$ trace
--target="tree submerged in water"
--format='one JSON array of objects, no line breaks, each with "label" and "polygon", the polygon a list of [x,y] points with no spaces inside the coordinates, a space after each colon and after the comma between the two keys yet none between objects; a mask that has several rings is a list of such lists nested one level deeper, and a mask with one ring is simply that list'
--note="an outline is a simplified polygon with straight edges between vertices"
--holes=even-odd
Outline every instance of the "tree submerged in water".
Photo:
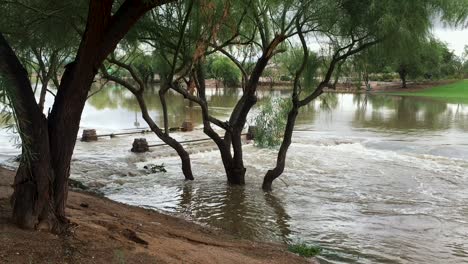
[{"label": "tree submerged in water", "polygon": [[[83,110],[93,82],[103,75],[97,75],[103,64],[113,64],[128,70],[138,85],[125,85],[137,98],[145,120],[156,134],[174,146],[183,162],[182,167],[187,179],[192,178],[189,156],[176,140],[169,137],[167,110],[161,128],[151,119],[145,101],[143,88],[150,81],[154,70],[158,72],[165,85],[160,91],[161,104],[167,109],[165,95],[168,90],[173,90],[200,107],[203,120],[203,130],[217,145],[229,184],[244,185],[246,170],[241,139],[249,114],[256,104],[260,78],[268,75],[268,67],[278,55],[287,51],[291,43],[301,43],[301,49],[294,53],[303,60],[293,67],[294,85],[288,101],[290,105],[286,125],[281,125],[285,118],[277,118],[275,125],[283,126],[284,130],[276,166],[265,175],[263,189],[270,190],[273,181],[282,174],[297,115],[301,107],[306,106],[322,94],[324,88],[329,87],[342,63],[347,59],[377,44],[389,49],[397,49],[415,38],[426,38],[434,15],[450,22],[465,22],[468,7],[467,0],[371,0],[353,1],[349,0],[265,1],[250,0],[224,1],[123,0],[57,1],[44,0],[18,1],[0,1],[0,75],[8,84],[0,96],[9,98],[22,142],[22,157],[33,157],[21,160],[15,179],[12,202],[13,222],[24,228],[33,228],[43,221],[56,232],[64,231],[68,224],[65,211],[71,162]],[[240,71],[242,94],[227,120],[223,121],[215,117],[208,103],[204,72],[207,56],[221,55],[231,61]],[[52,108],[47,112],[43,111],[44,102],[36,102],[31,71],[35,68],[43,83],[42,96],[48,92],[47,84],[50,79],[57,87]],[[145,47],[142,55],[124,63],[114,60],[115,56],[125,52],[121,40],[125,38],[132,50]],[[329,53],[315,58],[307,47],[317,36],[329,46]],[[158,54],[158,69],[142,64],[151,63],[146,47],[153,49],[151,54]],[[276,143],[278,128],[273,133],[265,129],[274,139],[265,140],[266,145]],[[323,64],[320,70],[314,72],[309,66],[310,61]],[[27,63],[31,60],[40,64],[33,67]],[[313,76],[316,83],[309,82]],[[41,59],[49,63],[42,65]],[[149,12],[158,6],[157,11]]]}]

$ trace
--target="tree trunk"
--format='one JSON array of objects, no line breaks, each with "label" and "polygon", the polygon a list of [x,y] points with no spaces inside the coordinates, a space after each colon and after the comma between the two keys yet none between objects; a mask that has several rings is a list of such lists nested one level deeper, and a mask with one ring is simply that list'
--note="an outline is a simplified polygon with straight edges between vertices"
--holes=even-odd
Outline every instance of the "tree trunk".
[{"label": "tree trunk", "polygon": [[14,193],[12,197],[13,213],[14,222],[25,228],[33,228],[40,220],[54,220],[52,228],[57,231],[61,231],[66,225],[65,209],[68,191],[68,182],[71,160],[79,128],[81,116],[90,87],[99,67],[110,52],[114,50],[117,44],[143,14],[155,6],[170,2],[165,0],[148,2],[141,0],[125,0],[117,11],[112,14],[113,0],[90,0],[87,23],[75,60],[67,66],[59,87],[51,113],[47,121],[36,102],[26,71],[1,33],[0,34],[0,72],[11,84],[8,92],[13,105],[21,133],[23,148],[23,160],[15,178]]},{"label": "tree trunk", "polygon": [[49,116],[49,129],[50,147],[52,155],[52,162],[55,175],[54,190],[55,209],[57,217],[65,223],[65,210],[68,191],[68,181],[70,170],[70,164],[78,133],[81,116],[87,97],[88,92],[94,78],[94,72],[90,69],[85,70],[85,65],[80,63],[71,65],[66,69],[51,112]]},{"label": "tree trunk", "polygon": [[168,115],[165,95],[169,88],[168,83],[165,84],[167,88],[161,87],[159,91],[159,94],[163,108],[164,124],[164,131],[158,126],[150,116],[144,97],[143,93],[147,87],[147,86],[133,69],[131,65],[121,62],[112,58],[108,60],[114,64],[127,70],[139,86],[135,86],[118,77],[108,74],[105,69],[100,70],[105,78],[123,86],[133,93],[138,102],[143,118],[153,132],[164,142],[175,150],[181,159],[182,166],[182,170],[186,180],[193,180],[194,178],[192,173],[190,157],[188,153],[180,143],[169,135]]},{"label": "tree trunk", "polygon": [[146,104],[141,94],[135,93],[138,102],[141,110],[143,119],[146,121],[150,128],[161,140],[174,149],[177,153],[181,160],[182,166],[182,170],[186,180],[194,180],[193,173],[192,173],[190,157],[188,153],[179,142],[167,134],[162,131],[151,118],[149,115]]},{"label": "tree trunk", "polygon": [[265,176],[263,181],[262,188],[265,191],[272,191],[272,185],[273,181],[277,178],[283,173],[285,166],[286,157],[288,149],[291,144],[293,132],[297,115],[298,113],[299,106],[295,103],[289,113],[285,131],[282,143],[279,151],[277,157],[276,167],[268,171]]},{"label": "tree trunk", "polygon": [[228,183],[232,185],[245,185],[245,180],[246,168],[240,165],[233,165],[233,167],[231,167],[225,168],[226,173],[227,175]]},{"label": "tree trunk", "polygon": [[13,210],[12,216],[14,223],[23,228],[33,228],[41,221],[48,221],[53,226],[55,222],[55,216],[51,205],[53,205],[53,187],[54,176],[50,161],[50,154],[47,124],[46,118],[40,111],[34,96],[27,72],[1,33],[0,34],[0,72],[7,82],[7,93],[9,97],[18,122],[17,125],[22,142],[22,159],[14,181],[14,192],[11,199]]},{"label": "tree trunk", "polygon": [[28,135],[29,144],[23,146],[22,157],[14,182],[14,192],[11,199],[13,210],[12,219],[19,227],[27,229],[33,229],[41,222],[46,224],[48,228],[58,232],[61,228],[55,216],[53,206],[54,202],[53,191],[53,170],[51,165],[46,122],[45,117],[39,122],[42,126]]},{"label": "tree trunk", "polygon": [[407,72],[405,68],[404,67],[400,67],[399,71],[398,72],[400,78],[402,82],[402,88],[407,88]]},{"label": "tree trunk", "polygon": [[243,163],[243,155],[242,142],[241,135],[243,126],[240,128],[234,128],[231,134],[231,140],[233,155],[232,161],[230,166],[226,170],[227,175],[229,183],[235,185],[245,185],[245,177],[246,169]]},{"label": "tree trunk", "polygon": [[[256,92],[259,80],[275,49],[284,39],[282,36],[277,36],[264,51],[262,55],[258,60],[254,68],[246,85],[243,95],[236,105],[230,117],[229,123],[231,127],[231,131],[226,131],[223,145],[230,153],[232,147],[233,154],[231,159],[230,155],[222,155],[228,183],[234,185],[245,185],[245,180],[246,168],[244,167],[243,160],[242,139],[241,141],[242,131],[247,121],[247,116],[253,106],[256,104],[257,100]],[[219,147],[221,144],[217,145],[222,153],[223,149]]]},{"label": "tree trunk", "polygon": [[163,4],[170,1],[154,1],[147,3],[141,0],[135,1],[125,0],[117,11],[112,15],[113,0],[101,0],[99,1],[90,1],[87,23],[75,61],[67,66],[61,81],[49,119],[49,131],[52,160],[55,176],[54,193],[56,214],[60,220],[65,220],[65,209],[68,191],[68,182],[71,159],[75,145],[81,116],[91,85],[100,66],[106,57],[114,50],[118,43],[137,21],[149,10],[155,6]]}]

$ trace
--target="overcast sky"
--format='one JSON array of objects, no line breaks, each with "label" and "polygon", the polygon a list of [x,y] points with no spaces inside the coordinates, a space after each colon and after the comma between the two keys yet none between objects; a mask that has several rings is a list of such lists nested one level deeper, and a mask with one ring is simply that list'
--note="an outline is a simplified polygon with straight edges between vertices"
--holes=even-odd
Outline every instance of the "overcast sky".
[{"label": "overcast sky", "polygon": [[444,27],[438,23],[436,23],[432,31],[435,36],[439,39],[447,43],[450,49],[454,51],[456,55],[461,56],[463,52],[465,45],[468,45],[468,28],[462,29],[456,29],[448,27]]}]

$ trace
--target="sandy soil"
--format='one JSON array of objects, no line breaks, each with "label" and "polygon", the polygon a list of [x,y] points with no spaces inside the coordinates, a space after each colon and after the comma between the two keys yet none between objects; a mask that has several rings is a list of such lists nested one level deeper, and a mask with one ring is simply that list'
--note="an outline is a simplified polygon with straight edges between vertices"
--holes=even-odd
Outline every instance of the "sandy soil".
[{"label": "sandy soil", "polygon": [[9,222],[11,211],[8,198],[11,194],[12,190],[10,186],[13,181],[14,173],[0,167],[0,263],[201,263],[205,264],[214,263],[317,263],[312,259],[306,259],[287,252],[284,245],[239,240],[220,231],[205,228],[182,219],[135,207],[122,204],[88,194],[73,192],[69,193],[67,212],[69,218],[74,225],[71,234],[59,236],[51,234],[47,232],[20,230]]}]

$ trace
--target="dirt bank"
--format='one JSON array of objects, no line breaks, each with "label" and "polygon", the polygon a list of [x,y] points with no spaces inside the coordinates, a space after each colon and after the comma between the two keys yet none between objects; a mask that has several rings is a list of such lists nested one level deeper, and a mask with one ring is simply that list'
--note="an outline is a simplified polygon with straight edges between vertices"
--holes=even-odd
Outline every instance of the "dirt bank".
[{"label": "dirt bank", "polygon": [[236,239],[222,232],[202,227],[182,219],[135,207],[122,204],[88,194],[73,192],[69,193],[67,212],[69,219],[76,225],[72,230],[72,235],[57,236],[46,232],[20,230],[9,222],[11,211],[8,198],[11,194],[12,190],[10,186],[13,180],[14,173],[0,167],[0,263],[184,263],[286,263],[290,264],[301,263],[315,263],[314,260],[308,260],[288,252],[283,245],[255,242]]}]

